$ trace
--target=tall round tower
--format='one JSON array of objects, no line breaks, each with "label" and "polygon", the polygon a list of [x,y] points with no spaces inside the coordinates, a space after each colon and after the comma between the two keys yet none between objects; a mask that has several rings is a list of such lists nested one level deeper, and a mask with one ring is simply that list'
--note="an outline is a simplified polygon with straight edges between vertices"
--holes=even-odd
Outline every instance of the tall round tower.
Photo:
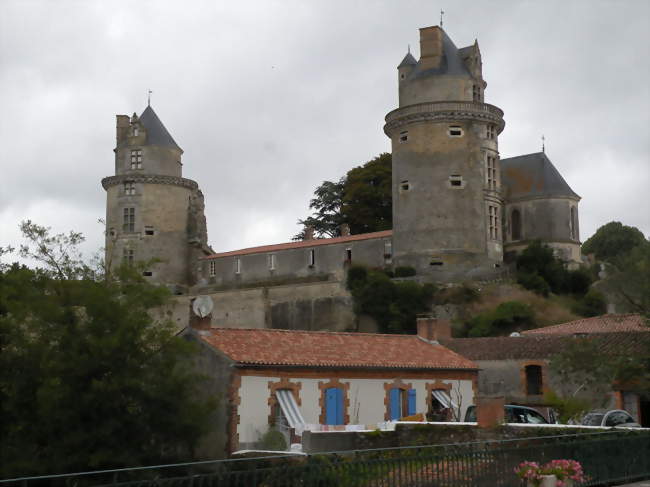
[{"label": "tall round tower", "polygon": [[151,107],[147,107],[140,116],[117,115],[115,159],[115,175],[102,179],[102,185],[107,192],[106,235],[106,262],[109,269],[123,263],[132,264],[138,261],[160,260],[143,270],[143,275],[154,282],[175,287],[193,284],[196,279],[193,263],[199,255],[208,254],[206,222],[203,212],[203,197],[196,182],[182,177],[181,157],[183,153]]},{"label": "tall round tower", "polygon": [[420,58],[418,62],[409,52],[398,67],[399,108],[387,114],[384,130],[392,142],[393,257],[395,266],[413,266],[420,274],[439,281],[455,281],[492,276],[503,260],[501,227],[502,201],[497,136],[504,129],[503,112],[495,106],[484,103],[485,82],[482,77],[482,65],[478,42],[459,50],[439,26],[420,29]]}]

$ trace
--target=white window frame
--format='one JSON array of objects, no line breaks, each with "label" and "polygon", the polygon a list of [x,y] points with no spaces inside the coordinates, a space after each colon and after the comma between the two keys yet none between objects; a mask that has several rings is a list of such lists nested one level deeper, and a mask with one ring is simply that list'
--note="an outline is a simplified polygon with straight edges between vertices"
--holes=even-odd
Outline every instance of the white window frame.
[{"label": "white window frame", "polygon": [[492,240],[499,240],[499,208],[494,205],[488,205],[488,220],[489,238]]},{"label": "white window frame", "polygon": [[235,274],[237,275],[241,274],[241,258],[239,257],[235,257]]},{"label": "white window frame", "polygon": [[124,207],[123,210],[123,232],[135,232],[135,207]]},{"label": "white window frame", "polygon": [[272,271],[276,269],[276,254],[272,253],[268,254],[267,255],[268,270]]}]

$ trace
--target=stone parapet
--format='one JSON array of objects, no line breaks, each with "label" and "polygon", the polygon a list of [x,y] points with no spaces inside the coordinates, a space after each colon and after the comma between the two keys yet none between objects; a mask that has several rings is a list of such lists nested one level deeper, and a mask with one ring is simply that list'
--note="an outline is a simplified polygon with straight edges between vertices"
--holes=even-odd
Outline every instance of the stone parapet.
[{"label": "stone parapet", "polygon": [[461,120],[474,120],[494,123],[497,127],[497,132],[501,133],[505,126],[502,110],[495,106],[488,104],[476,102],[448,102],[434,102],[422,103],[399,108],[388,113],[385,118],[384,132],[389,136],[393,130],[412,123],[427,121],[443,121],[453,122]]},{"label": "stone parapet", "polygon": [[130,182],[146,184],[152,184],[171,185],[183,187],[194,190],[198,190],[198,185],[195,181],[188,179],[179,177],[162,175],[127,174],[126,174],[121,175],[111,176],[102,179],[101,183],[104,189],[106,190],[110,187],[122,184],[126,182]]}]

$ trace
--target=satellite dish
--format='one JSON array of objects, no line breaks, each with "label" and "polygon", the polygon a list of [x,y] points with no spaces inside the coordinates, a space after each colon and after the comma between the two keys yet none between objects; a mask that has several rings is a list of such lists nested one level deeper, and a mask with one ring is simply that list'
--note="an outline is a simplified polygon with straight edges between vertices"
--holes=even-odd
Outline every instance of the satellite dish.
[{"label": "satellite dish", "polygon": [[208,296],[203,295],[197,296],[193,302],[192,307],[194,313],[201,318],[203,318],[207,316],[213,311],[214,305],[212,298]]},{"label": "satellite dish", "polygon": [[513,332],[508,336],[513,337],[520,337],[522,336],[521,333],[514,331],[516,332]]}]

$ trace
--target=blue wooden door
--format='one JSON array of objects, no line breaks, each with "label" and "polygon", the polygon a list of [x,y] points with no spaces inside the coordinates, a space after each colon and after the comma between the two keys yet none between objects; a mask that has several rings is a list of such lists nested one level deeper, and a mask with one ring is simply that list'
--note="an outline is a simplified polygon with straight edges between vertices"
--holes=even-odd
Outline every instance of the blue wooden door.
[{"label": "blue wooden door", "polygon": [[343,424],[343,396],[341,388],[329,388],[325,390],[326,424],[331,425],[339,425]]},{"label": "blue wooden door", "polygon": [[416,414],[416,390],[414,389],[409,389],[408,392],[408,415],[410,416]]},{"label": "blue wooden door", "polygon": [[401,394],[401,390],[398,388],[392,388],[390,391],[390,420],[398,420],[401,418],[402,414]]}]

